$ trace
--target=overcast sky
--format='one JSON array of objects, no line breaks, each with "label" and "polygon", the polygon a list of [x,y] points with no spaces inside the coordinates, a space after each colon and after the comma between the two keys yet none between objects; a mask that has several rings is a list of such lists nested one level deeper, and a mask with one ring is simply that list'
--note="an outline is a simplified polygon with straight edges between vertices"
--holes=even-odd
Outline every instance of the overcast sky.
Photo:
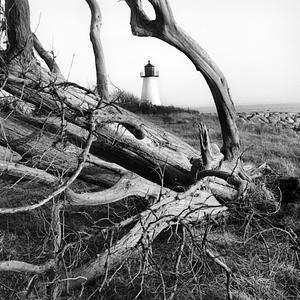
[{"label": "overcast sky", "polygon": [[[211,56],[226,76],[235,104],[244,104],[300,102],[300,0],[169,0],[177,23],[199,43]],[[139,96],[141,92],[142,80],[138,75],[149,59],[160,70],[159,88],[163,104],[186,106],[206,106],[213,105],[213,100],[201,74],[197,72],[192,64],[182,53],[161,41],[153,38],[135,37],[131,34],[129,22],[129,9],[124,1],[112,0],[99,0],[103,16],[102,38],[110,80],[115,86]],[[85,0],[29,0],[31,8],[31,19],[32,27],[46,48],[54,52],[65,76],[69,75],[69,79],[85,86],[92,86],[95,81],[94,59],[89,38],[90,10]]]}]

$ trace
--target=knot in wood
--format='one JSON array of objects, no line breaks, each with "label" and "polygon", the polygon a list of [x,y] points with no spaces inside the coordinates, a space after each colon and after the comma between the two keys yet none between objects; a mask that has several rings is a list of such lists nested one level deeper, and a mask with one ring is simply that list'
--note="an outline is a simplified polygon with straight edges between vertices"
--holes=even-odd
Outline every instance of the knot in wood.
[{"label": "knot in wood", "polygon": [[192,177],[194,181],[197,181],[198,173],[205,168],[204,167],[204,166],[201,158],[193,158],[193,156],[190,160],[191,165],[192,165],[190,170],[191,174]]}]

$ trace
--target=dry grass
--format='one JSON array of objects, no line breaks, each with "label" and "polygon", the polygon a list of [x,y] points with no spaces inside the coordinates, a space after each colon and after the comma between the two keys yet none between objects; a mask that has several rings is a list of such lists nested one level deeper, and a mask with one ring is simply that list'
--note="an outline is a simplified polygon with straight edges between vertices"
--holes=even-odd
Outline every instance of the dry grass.
[{"label": "dry grass", "polygon": [[[243,158],[246,161],[252,162],[258,165],[266,162],[277,172],[283,175],[300,176],[300,147],[299,149],[300,138],[299,134],[292,130],[280,128],[265,124],[254,124],[237,121],[240,134],[242,149],[246,150]],[[217,116],[213,114],[203,114],[173,113],[166,115],[155,115],[143,116],[153,121],[160,126],[173,133],[182,137],[185,141],[193,146],[198,147],[197,131],[193,126],[196,122],[203,121],[208,127],[211,140],[220,146],[222,145],[222,139]]]},{"label": "dry grass", "polygon": [[[244,300],[249,299],[300,299],[300,280],[299,241],[297,237],[300,233],[300,204],[291,205],[284,216],[275,213],[278,204],[276,174],[300,176],[300,161],[299,138],[294,132],[271,127],[239,123],[242,144],[244,149],[250,149],[245,152],[244,159],[259,164],[267,161],[277,173],[263,180],[256,190],[251,191],[243,203],[230,203],[230,217],[226,220],[219,220],[217,224],[208,221],[194,227],[186,234],[176,277],[175,266],[183,240],[181,227],[171,227],[157,238],[149,252],[146,267],[142,268],[146,258],[142,256],[127,259],[116,273],[110,274],[110,279],[101,289],[103,278],[79,292],[64,299],[134,299],[141,289],[141,283],[143,278],[142,292],[137,299],[167,299],[171,294],[177,279],[179,285],[173,299],[226,299],[226,275],[223,269],[207,256],[205,251],[207,247],[219,253],[222,259],[232,270],[231,290],[234,299]],[[74,263],[78,265],[96,255],[103,249],[103,241],[108,238],[98,233],[102,226],[107,226],[107,216],[117,222],[145,208],[146,203],[140,199],[137,206],[131,199],[122,203],[100,209],[79,209],[72,212],[64,211],[65,229],[65,242],[72,243],[66,258],[66,264]],[[11,259],[19,259],[36,263],[47,259],[49,236],[50,238],[49,224],[50,216],[49,209],[45,207],[34,212],[1,218],[0,223],[0,260]],[[197,131],[192,125],[196,122],[203,121],[208,125],[212,142],[221,145],[221,134],[216,116],[183,112],[150,116],[145,116],[159,125],[181,137],[193,146],[198,147]],[[0,299],[19,299],[19,291],[24,290],[28,277],[23,274],[0,274]],[[24,189],[20,185],[15,187],[19,194],[18,200],[32,201],[47,190]],[[266,184],[275,191],[275,197],[270,199],[264,190],[262,184]],[[89,188],[81,184],[83,190]]]},{"label": "dry grass", "polygon": [[[234,299],[296,299],[300,297],[299,245],[300,239],[296,238],[300,233],[300,199],[298,204],[291,204],[284,217],[275,213],[279,198],[278,187],[276,180],[277,175],[300,176],[300,136],[293,131],[274,127],[267,125],[238,123],[243,149],[248,149],[243,156],[245,161],[253,162],[257,165],[267,162],[274,171],[273,177],[265,178],[261,184],[267,184],[277,195],[277,199],[270,199],[262,189],[252,191],[242,206],[232,208],[231,217],[222,229],[218,228],[209,235],[211,246],[221,253],[226,262],[233,270],[232,291]],[[204,121],[208,126],[211,140],[220,146],[222,144],[220,130],[216,115],[203,114],[186,116],[188,115],[179,113],[162,118],[154,115],[155,122],[170,131],[182,137],[187,142],[196,147],[198,146],[196,131],[193,126],[193,122]],[[202,276],[201,288],[200,292],[189,294],[195,289],[190,285],[189,293],[178,293],[178,298],[201,299],[226,299],[225,287],[225,276],[221,269],[216,269],[212,273],[208,272]]]}]

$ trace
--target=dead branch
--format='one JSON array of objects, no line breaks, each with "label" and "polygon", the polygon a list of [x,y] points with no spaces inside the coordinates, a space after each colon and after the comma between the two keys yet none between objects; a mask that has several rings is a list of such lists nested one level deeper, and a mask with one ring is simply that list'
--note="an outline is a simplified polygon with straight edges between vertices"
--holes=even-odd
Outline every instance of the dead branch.
[{"label": "dead branch", "polygon": [[43,183],[48,185],[52,185],[58,182],[58,178],[42,170],[35,168],[28,167],[18,163],[12,163],[5,161],[0,161],[0,172],[5,174],[19,178],[32,179],[38,181],[39,183]]},{"label": "dead branch", "polygon": [[[86,206],[101,205],[115,202],[130,196],[137,196],[145,198],[157,198],[162,191],[166,192],[170,189],[163,188],[159,185],[145,179],[131,172],[127,171],[115,185],[103,191],[86,193],[77,193],[68,187],[65,190],[69,198],[69,202],[65,205],[79,205]],[[40,183],[52,186],[53,185],[58,184],[59,180],[58,178],[42,170],[15,163],[4,162],[0,161],[0,171],[8,175],[29,180],[33,180]],[[111,165],[113,169],[115,165],[104,161],[104,165],[109,169]],[[41,201],[38,206],[34,206],[29,209],[30,210],[37,208],[46,203]],[[101,166],[100,164],[101,160],[98,160],[98,165]]]},{"label": "dead branch", "polygon": [[[107,124],[101,127],[100,123],[109,119],[109,115],[103,112],[103,117],[97,126],[95,134],[97,139],[93,144],[91,153],[99,158],[116,163],[148,179],[153,180],[153,177],[158,177],[154,169],[165,164],[165,185],[174,186],[174,179],[177,185],[184,182],[191,183],[191,177],[189,171],[190,167],[189,158],[199,156],[198,152],[190,146],[184,143],[179,139],[155,127],[149,123],[137,118],[135,124],[135,135],[140,138],[145,135],[144,139],[138,140],[129,132],[120,126],[112,124]],[[7,114],[1,111],[2,125],[8,140],[9,144],[13,150],[28,157],[39,157],[43,155],[44,159],[39,161],[39,168],[49,168],[49,162],[53,162],[53,166],[59,170],[67,170],[71,171],[75,169],[77,165],[77,156],[81,150],[72,143],[69,151],[69,147],[54,147],[53,141],[57,140],[57,134],[52,134],[44,130],[46,128],[55,132],[61,128],[61,123],[59,117],[35,117],[28,115],[22,117],[11,113],[7,119]],[[80,127],[81,122],[78,117],[75,120],[79,125],[74,125],[74,117],[73,120],[69,120],[65,128],[65,133],[73,140],[84,142],[88,133],[87,122],[84,120],[84,128]],[[112,113],[111,119],[121,123],[126,120],[127,113],[122,111],[121,112],[122,117],[114,117]],[[6,146],[7,142],[0,131],[0,144]],[[133,114],[131,122],[129,117],[128,125],[134,121]],[[98,113],[96,120],[102,114]],[[126,152],[126,159],[122,158]],[[17,142],[22,140],[25,141],[23,143]],[[38,101],[34,103],[38,106]],[[161,178],[157,178],[158,183]],[[34,99],[33,95],[30,99]]]},{"label": "dead branch", "polygon": [[34,48],[42,59],[43,59],[48,67],[52,74],[56,75],[56,78],[53,80],[56,82],[65,81],[65,79],[60,70],[60,69],[55,60],[54,54],[50,55],[48,51],[46,51],[37,37],[33,32],[33,44]]},{"label": "dead branch", "polygon": [[[201,185],[198,183],[192,187],[186,192],[180,194],[171,191],[166,194],[160,196],[160,201],[147,210],[141,213],[139,221],[125,236],[118,241],[108,250],[98,255],[97,258],[84,265],[70,274],[70,278],[82,277],[77,280],[70,280],[68,284],[68,289],[72,290],[87,282],[91,281],[104,274],[107,258],[109,254],[109,267],[112,271],[125,259],[134,253],[134,249],[139,249],[141,239],[145,236],[149,237],[149,243],[151,243],[161,231],[169,226],[170,222],[175,219],[187,224],[201,221],[206,214],[216,215],[225,212],[226,208],[220,205],[211,193],[199,190]],[[67,286],[63,289],[66,293]]]},{"label": "dead branch", "polygon": [[96,70],[97,84],[97,92],[101,99],[100,104],[99,102],[98,107],[100,107],[102,100],[109,100],[109,95],[107,83],[107,75],[104,55],[103,48],[100,37],[100,31],[102,24],[102,17],[100,8],[96,0],[86,0],[90,8],[91,12],[90,38],[93,48],[94,53]]},{"label": "dead branch", "polygon": [[222,152],[227,160],[232,160],[238,155],[240,146],[238,130],[235,121],[235,109],[229,92],[229,88],[225,77],[217,66],[205,51],[198,44],[198,43],[185,33],[176,23],[168,0],[149,0],[154,9],[156,16],[155,20],[150,20],[143,9],[141,1],[137,0],[125,0],[131,11],[131,18],[130,23],[133,34],[139,36],[152,36],[164,41],[173,46],[186,55],[192,62],[195,66],[197,70],[201,72],[205,79],[212,93],[217,110],[222,131],[223,143]]},{"label": "dead branch", "polygon": [[211,249],[206,249],[206,254],[217,264],[226,272],[227,281],[226,284],[227,298],[228,300],[232,300],[233,299],[232,294],[230,289],[231,281],[231,276],[232,272],[230,268],[218,257],[221,255],[217,255],[210,250]]},{"label": "dead branch", "polygon": [[[243,167],[239,158],[234,161],[223,161],[223,156],[218,150],[213,154],[206,126],[202,123],[198,123],[199,140],[200,144],[201,158],[192,158],[190,161],[191,165],[191,174],[195,182],[198,180],[202,180],[207,177],[212,177],[212,179],[208,178],[205,182],[207,187],[211,190],[214,195],[225,200],[235,200],[244,196],[249,186],[249,181],[245,179]],[[237,189],[236,193],[232,190]],[[236,195],[232,198],[234,193]]]},{"label": "dead branch", "polygon": [[19,272],[25,272],[39,274],[43,274],[53,268],[55,264],[55,260],[50,260],[44,264],[42,265],[36,265],[14,260],[9,260],[11,261],[0,261],[0,271]]},{"label": "dead branch", "polygon": [[56,191],[55,191],[49,196],[42,200],[38,203],[31,205],[13,208],[1,208],[0,210],[0,214],[12,214],[20,212],[24,212],[33,210],[44,205],[48,202],[55,197],[59,195],[67,189],[76,179],[81,172],[83,168],[85,163],[93,141],[93,133],[95,129],[95,122],[92,115],[91,121],[91,125],[90,132],[85,149],[83,150],[81,158],[81,162],[79,163],[77,168],[75,172],[73,173],[71,177],[58,187]]},{"label": "dead branch", "polygon": [[172,300],[174,297],[178,287],[179,279],[179,268],[185,244],[186,240],[186,230],[184,226],[182,226],[182,238],[180,246],[178,250],[178,253],[174,269],[175,277],[175,282],[171,293],[168,299],[168,300]]},{"label": "dead branch", "polygon": [[[122,176],[120,180],[113,186],[103,191],[91,193],[76,193],[68,189],[68,195],[70,196],[72,205],[101,205],[115,202],[123,199],[130,196],[139,196],[145,198],[157,198],[162,190],[161,186],[145,179],[131,172],[126,173],[128,174]],[[169,190],[166,187],[164,190],[165,191]]]},{"label": "dead branch", "polygon": [[200,145],[201,157],[203,164],[204,171],[205,170],[211,170],[216,169],[220,167],[224,157],[220,152],[218,148],[213,154],[211,145],[207,128],[205,124],[201,122],[199,123],[198,124],[198,132]]},{"label": "dead branch", "polygon": [[[54,271],[56,276],[59,277],[61,272],[62,272],[62,264],[59,251],[60,251],[63,236],[62,229],[61,217],[61,213],[63,206],[62,201],[59,199],[54,199],[53,201],[52,212],[51,223],[51,227],[53,239],[53,253],[55,262]],[[54,300],[59,299],[61,293],[61,289],[57,282],[56,278],[55,278],[53,283],[53,287],[52,298]]]}]

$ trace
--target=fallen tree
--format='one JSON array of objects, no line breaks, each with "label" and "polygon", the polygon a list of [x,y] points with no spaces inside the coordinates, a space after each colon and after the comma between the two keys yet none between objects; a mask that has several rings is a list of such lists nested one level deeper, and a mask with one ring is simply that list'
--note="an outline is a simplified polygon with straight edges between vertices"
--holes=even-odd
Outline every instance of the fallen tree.
[{"label": "fallen tree", "polygon": [[[0,119],[1,123],[0,145],[12,153],[18,153],[21,158],[16,162],[1,160],[0,167],[2,173],[25,180],[34,180],[53,187],[53,192],[36,203],[24,206],[0,208],[0,214],[11,214],[30,211],[47,204],[53,199],[51,228],[54,233],[53,237],[52,258],[40,265],[13,260],[0,262],[0,271],[19,271],[46,275],[52,272],[56,274],[51,284],[52,289],[44,291],[42,282],[36,283],[30,282],[26,294],[30,295],[34,283],[38,293],[45,293],[57,300],[61,293],[70,292],[118,267],[123,260],[153,241],[160,232],[174,223],[186,225],[199,222],[207,216],[226,214],[226,205],[221,205],[218,199],[234,201],[244,196],[252,179],[243,169],[238,131],[235,121],[235,111],[225,77],[205,51],[176,24],[168,0],[150,0],[156,15],[155,20],[150,20],[144,11],[139,0],[125,0],[131,12],[131,27],[133,34],[140,36],[152,36],[160,39],[182,51],[203,75],[213,95],[222,131],[223,143],[221,150],[215,145],[211,145],[205,125],[199,124],[200,151],[167,132],[117,106],[114,100],[109,98],[104,55],[100,40],[101,12],[96,0],[86,0],[92,12],[90,36],[95,55],[97,79],[97,91],[93,92],[74,83],[67,82],[54,59],[43,47],[30,28],[30,16],[28,0],[5,0],[5,15],[8,47],[1,51],[0,71],[2,89],[11,95],[1,99]],[[107,249],[79,267],[66,272],[62,270],[64,247],[62,241],[62,231],[61,210],[63,205],[69,209],[75,206],[96,206],[119,201],[130,196],[139,196],[149,200],[148,208],[113,227],[122,229],[130,225],[130,229]],[[70,185],[79,178],[108,189],[95,192],[80,193],[73,190]],[[41,66],[39,58],[45,62],[48,69]],[[92,174],[88,170],[94,167],[99,168]]]}]

